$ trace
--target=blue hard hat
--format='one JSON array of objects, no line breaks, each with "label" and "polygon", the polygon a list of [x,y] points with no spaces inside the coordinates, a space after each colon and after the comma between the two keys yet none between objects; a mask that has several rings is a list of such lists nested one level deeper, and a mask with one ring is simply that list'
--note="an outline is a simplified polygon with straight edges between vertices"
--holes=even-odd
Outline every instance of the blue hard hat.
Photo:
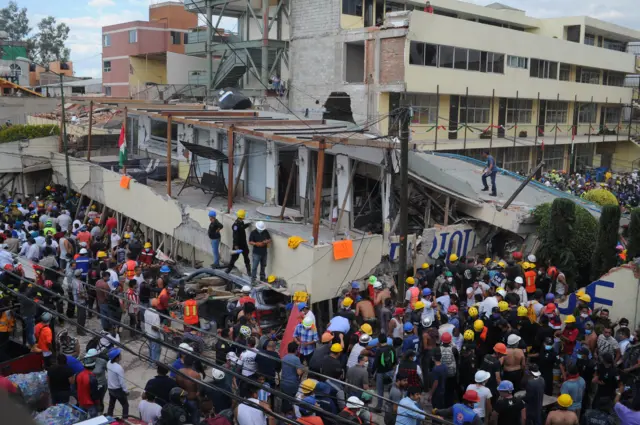
[{"label": "blue hard hat", "polygon": [[423,290],[423,294],[424,296],[428,296],[432,294],[432,291],[428,288],[424,288]]},{"label": "blue hard hat", "polygon": [[298,310],[301,310],[307,307],[307,304],[304,302],[300,302],[297,304]]},{"label": "blue hard hat", "polygon": [[208,212],[208,216],[211,217],[216,217],[217,214],[216,213],[214,210],[212,210]]},{"label": "blue hard hat", "polygon": [[409,332],[413,331],[414,327],[413,324],[408,322],[404,324],[403,328],[405,332]]},{"label": "blue hard hat", "polygon": [[30,234],[32,238],[38,237],[39,233],[36,231],[32,231]]},{"label": "blue hard hat", "polygon": [[507,380],[502,380],[498,386],[497,390],[500,391],[506,391],[510,392],[514,391],[514,387],[511,381]]},{"label": "blue hard hat", "polygon": [[360,289],[360,285],[357,281],[353,281],[351,285],[352,289]]},{"label": "blue hard hat", "polygon": [[160,268],[160,272],[163,273],[169,273],[171,270],[169,266],[165,265],[164,265]]},{"label": "blue hard hat", "polygon": [[117,348],[111,349],[108,353],[109,360],[111,361],[119,355],[121,354],[121,349]]},{"label": "blue hard hat", "polygon": [[545,300],[547,302],[553,302],[555,298],[554,294],[550,293],[548,293],[547,295],[546,293]]}]

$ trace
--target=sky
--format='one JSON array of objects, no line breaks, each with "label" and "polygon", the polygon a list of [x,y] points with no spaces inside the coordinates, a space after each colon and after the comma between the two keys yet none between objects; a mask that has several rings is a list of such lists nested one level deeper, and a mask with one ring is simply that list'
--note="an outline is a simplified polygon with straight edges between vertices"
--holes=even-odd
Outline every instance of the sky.
[{"label": "sky", "polygon": [[[160,2],[160,0],[17,0],[18,6],[27,8],[31,27],[36,28],[39,21],[49,15],[54,16],[58,21],[66,23],[71,29],[67,45],[70,49],[76,76],[101,77],[101,27],[129,21],[148,19],[148,5]],[[628,27],[640,30],[640,10],[637,6],[637,0],[498,0],[504,4],[524,10],[528,16],[543,18],[566,16],[586,15]],[[493,2],[493,0],[470,0],[474,3],[485,5]],[[236,30],[236,28],[224,28],[230,30]],[[433,4],[437,6],[437,0]]]}]

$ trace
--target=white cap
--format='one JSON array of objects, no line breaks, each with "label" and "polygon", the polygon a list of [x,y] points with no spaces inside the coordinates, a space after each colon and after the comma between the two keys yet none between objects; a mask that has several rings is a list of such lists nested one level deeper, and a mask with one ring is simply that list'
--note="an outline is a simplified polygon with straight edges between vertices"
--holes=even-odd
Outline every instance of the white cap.
[{"label": "white cap", "polygon": [[533,263],[537,262],[535,261],[537,260],[535,255],[531,254],[527,257],[528,262]]},{"label": "white cap", "polygon": [[264,222],[263,221],[260,221],[256,222],[256,228],[261,231],[264,231],[266,227]]},{"label": "white cap", "polygon": [[248,285],[244,285],[241,289],[242,292],[245,293],[250,293],[251,291],[251,287]]},{"label": "white cap", "polygon": [[507,344],[513,346],[513,345],[517,345],[520,341],[521,339],[521,337],[515,334],[510,334],[507,340]]},{"label": "white cap", "polygon": [[469,295],[474,292],[474,289],[472,287],[469,287],[468,289],[467,287],[466,294]]},{"label": "white cap", "polygon": [[185,343],[181,343],[179,346],[179,348],[185,351],[193,352],[193,349],[189,344]]},{"label": "white cap", "polygon": [[506,295],[506,291],[503,289],[499,289],[495,292],[504,298]]},{"label": "white cap", "polygon": [[224,379],[225,375],[225,373],[221,370],[216,368],[212,368],[212,374],[213,378],[217,381]]},{"label": "white cap", "polygon": [[375,289],[379,289],[382,288],[383,285],[382,284],[380,281],[376,281],[373,285],[373,286]]},{"label": "white cap", "polygon": [[514,281],[514,282],[522,285],[524,282],[522,278],[523,277],[517,276]]},{"label": "white cap", "polygon": [[356,396],[352,396],[347,399],[346,407],[350,409],[360,409],[364,407],[364,403],[357,397]]},{"label": "white cap", "polygon": [[86,249],[84,248],[83,248],[78,252],[82,255],[86,254],[88,253]]},{"label": "white cap", "polygon": [[475,374],[475,382],[477,383],[481,383],[486,381],[491,378],[489,377],[491,376],[489,372],[482,370],[478,370]]}]

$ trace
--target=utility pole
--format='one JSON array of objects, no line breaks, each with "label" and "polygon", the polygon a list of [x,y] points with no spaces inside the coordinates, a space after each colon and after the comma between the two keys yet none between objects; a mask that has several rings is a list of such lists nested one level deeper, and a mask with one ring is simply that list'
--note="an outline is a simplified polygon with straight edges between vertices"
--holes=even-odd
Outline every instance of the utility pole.
[{"label": "utility pole", "polygon": [[401,151],[400,160],[400,221],[400,233],[398,279],[398,287],[401,288],[400,294],[406,293],[406,284],[407,254],[408,214],[408,162],[409,140],[409,124],[412,113],[411,107],[408,107],[400,111],[401,123],[400,121],[399,134]]},{"label": "utility pole", "polygon": [[69,199],[72,190],[70,174],[70,167],[68,149],[66,131],[66,125],[64,93],[63,76],[62,72],[59,75],[60,82],[61,96],[61,117],[62,129],[61,127],[62,135],[63,147],[65,155],[65,160],[67,180],[67,199]]}]

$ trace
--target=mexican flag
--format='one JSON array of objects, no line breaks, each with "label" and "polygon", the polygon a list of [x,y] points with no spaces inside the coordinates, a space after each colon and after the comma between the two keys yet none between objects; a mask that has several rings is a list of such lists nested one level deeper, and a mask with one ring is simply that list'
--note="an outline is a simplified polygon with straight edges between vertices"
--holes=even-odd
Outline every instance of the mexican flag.
[{"label": "mexican flag", "polygon": [[118,142],[119,154],[119,165],[123,167],[127,159],[127,146],[125,132],[125,127],[123,123],[120,134]]}]

